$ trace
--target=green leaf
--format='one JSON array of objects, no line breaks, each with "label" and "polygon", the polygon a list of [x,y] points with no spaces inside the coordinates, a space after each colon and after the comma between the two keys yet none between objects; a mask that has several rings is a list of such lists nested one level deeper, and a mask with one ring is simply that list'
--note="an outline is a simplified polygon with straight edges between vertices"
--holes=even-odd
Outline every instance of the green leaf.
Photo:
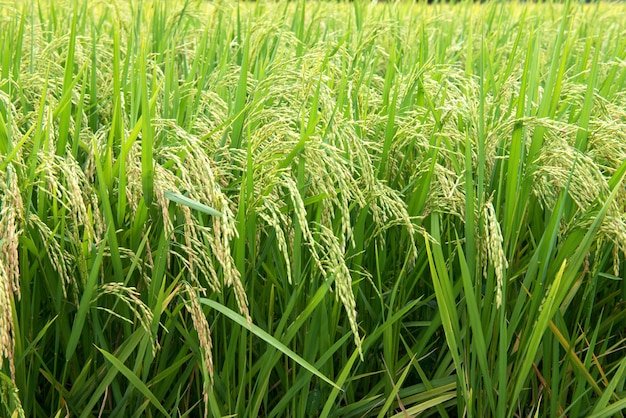
[{"label": "green leaf", "polygon": [[222,217],[224,215],[222,213],[208,206],[187,197],[179,193],[171,191],[165,191],[164,196],[169,200],[182,205],[186,206],[190,208],[212,216]]},{"label": "green leaf", "polygon": [[107,241],[105,236],[104,241],[100,244],[100,248],[92,265],[91,271],[83,292],[75,319],[72,325],[72,330],[67,344],[66,353],[66,361],[69,361],[74,355],[80,337],[82,333],[88,310],[89,310],[94,292],[97,285],[97,280],[99,276],[103,257]]},{"label": "green leaf", "polygon": [[341,390],[341,388],[312,365],[282,343],[277,339],[266,332],[254,324],[249,324],[246,318],[226,307],[212,300],[205,298],[199,298],[200,302],[218,311],[238,324],[252,332],[255,335],[263,340],[295,361],[307,370],[321,379],[336,389]]},{"label": "green leaf", "polygon": [[123,364],[119,359],[110,353],[98,347],[96,347],[113,366],[116,369],[126,377],[134,387],[150,400],[151,403],[166,417],[170,417],[170,416],[165,409],[143,381],[142,382],[134,372]]}]

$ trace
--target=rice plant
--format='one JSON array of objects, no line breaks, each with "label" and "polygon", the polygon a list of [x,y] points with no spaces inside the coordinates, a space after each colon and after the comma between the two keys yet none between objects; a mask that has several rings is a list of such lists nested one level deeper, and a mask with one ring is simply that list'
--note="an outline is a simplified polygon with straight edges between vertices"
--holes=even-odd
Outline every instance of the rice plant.
[{"label": "rice plant", "polygon": [[626,408],[626,32],[626,6],[618,3],[565,4],[372,2],[253,2],[182,0],[22,0],[0,4],[0,417],[190,416],[291,417],[500,417],[623,416]]}]

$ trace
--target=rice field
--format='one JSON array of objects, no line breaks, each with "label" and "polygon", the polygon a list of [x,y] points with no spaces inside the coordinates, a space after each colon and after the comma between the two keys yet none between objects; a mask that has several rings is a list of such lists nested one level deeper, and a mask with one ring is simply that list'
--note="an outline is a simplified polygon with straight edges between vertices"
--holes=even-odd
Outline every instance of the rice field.
[{"label": "rice field", "polygon": [[445,4],[356,2],[145,0],[0,0],[0,415],[4,417],[543,417],[623,417],[626,403],[626,7],[625,3],[471,3]]}]

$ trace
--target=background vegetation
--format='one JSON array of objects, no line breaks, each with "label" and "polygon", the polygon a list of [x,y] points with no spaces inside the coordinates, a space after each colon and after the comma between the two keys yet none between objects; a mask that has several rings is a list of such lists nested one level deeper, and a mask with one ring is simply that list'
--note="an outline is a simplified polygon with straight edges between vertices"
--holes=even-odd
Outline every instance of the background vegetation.
[{"label": "background vegetation", "polygon": [[42,1],[4,2],[0,8],[0,415],[9,417],[182,416],[300,417],[427,416],[509,417],[526,416],[622,416],[626,403],[626,280],[623,266],[626,247],[626,6],[615,4],[463,4],[451,5],[291,2],[242,4],[225,1]]}]

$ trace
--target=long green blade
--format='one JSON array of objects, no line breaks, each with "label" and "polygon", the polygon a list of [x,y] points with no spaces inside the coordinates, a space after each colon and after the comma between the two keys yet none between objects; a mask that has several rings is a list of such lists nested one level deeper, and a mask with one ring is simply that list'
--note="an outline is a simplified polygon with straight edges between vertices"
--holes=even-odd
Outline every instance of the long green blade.
[{"label": "long green blade", "polygon": [[338,390],[341,390],[341,388],[312,365],[286,346],[277,339],[266,332],[254,324],[249,324],[246,318],[226,307],[216,302],[206,298],[199,298],[200,302],[218,311],[241,326],[249,330],[255,335],[263,340],[295,361],[307,370]]}]

